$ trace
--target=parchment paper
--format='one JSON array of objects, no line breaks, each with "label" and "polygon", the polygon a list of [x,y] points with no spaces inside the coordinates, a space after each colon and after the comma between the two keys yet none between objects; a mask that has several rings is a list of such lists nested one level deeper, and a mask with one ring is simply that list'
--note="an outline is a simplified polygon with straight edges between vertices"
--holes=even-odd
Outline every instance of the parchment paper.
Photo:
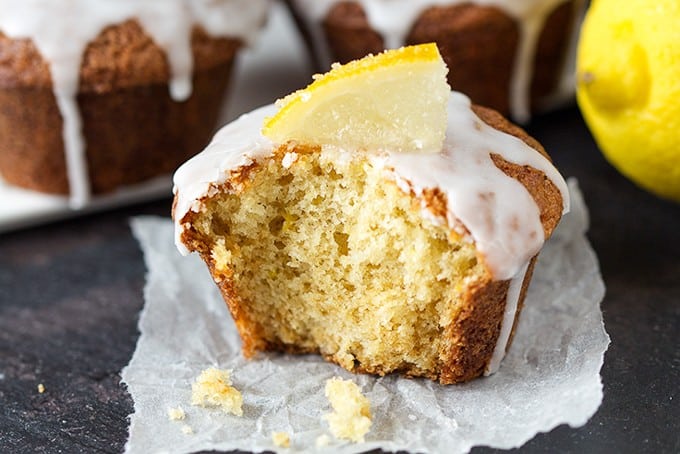
[{"label": "parchment paper", "polygon": [[[141,335],[131,361],[121,374],[135,402],[126,453],[179,452],[240,449],[254,451],[352,453],[377,448],[429,453],[465,453],[478,444],[507,449],[520,446],[538,433],[548,431],[560,424],[581,427],[594,413],[602,401],[602,386],[599,374],[610,339],[604,329],[600,307],[604,289],[596,257],[585,236],[589,216],[574,179],[569,182],[573,206],[541,253],[513,344],[497,374],[461,385],[442,386],[428,380],[354,375],[313,355],[299,356],[271,354],[247,361],[240,354],[240,340],[228,311],[206,269],[197,256],[181,257],[173,245],[173,226],[168,219],[152,217],[133,218],[131,227],[143,250],[148,271],[144,306],[139,323]],[[355,380],[370,400],[374,425],[362,445],[334,440],[325,448],[315,448],[315,438],[329,431],[321,415],[331,410],[323,393],[325,381],[335,375]],[[189,405],[191,384],[201,371],[210,365],[233,370],[232,380],[244,397],[244,416],[238,417]],[[292,436],[290,449],[276,448],[271,441],[271,431],[286,431]],[[170,421],[167,409],[181,405],[188,417],[183,421]],[[185,424],[193,428],[193,435],[181,432]]]}]

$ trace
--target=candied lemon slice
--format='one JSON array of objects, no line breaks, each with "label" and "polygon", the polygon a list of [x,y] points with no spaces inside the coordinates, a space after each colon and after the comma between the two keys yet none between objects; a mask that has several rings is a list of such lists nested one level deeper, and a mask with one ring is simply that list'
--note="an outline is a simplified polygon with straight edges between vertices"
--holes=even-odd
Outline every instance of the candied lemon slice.
[{"label": "candied lemon slice", "polygon": [[448,70],[435,44],[425,44],[390,50],[342,65],[334,64],[330,72],[315,77],[314,82],[304,89],[297,91],[278,101],[279,112],[265,121],[262,133],[277,144],[292,140],[313,145],[333,145],[345,148],[375,150],[386,149],[399,152],[440,152],[444,138],[447,121],[447,104],[450,92],[446,79]]}]

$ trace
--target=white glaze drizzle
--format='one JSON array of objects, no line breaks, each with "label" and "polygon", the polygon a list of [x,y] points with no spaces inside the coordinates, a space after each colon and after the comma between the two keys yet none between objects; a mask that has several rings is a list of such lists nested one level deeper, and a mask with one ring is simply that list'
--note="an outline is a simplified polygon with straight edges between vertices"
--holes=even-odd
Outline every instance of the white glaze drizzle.
[{"label": "white glaze drizzle", "polygon": [[[503,11],[510,17],[516,21],[519,27],[519,42],[509,89],[510,96],[509,100],[512,118],[520,122],[527,122],[530,117],[530,91],[533,74],[533,62],[540,34],[550,13],[567,0],[353,0],[362,5],[366,13],[368,21],[371,25],[384,39],[385,49],[397,48],[405,44],[406,38],[416,20],[425,9],[432,6],[445,6],[466,3],[495,7]],[[322,29],[322,22],[332,6],[341,0],[293,0],[296,10],[303,19],[311,33],[318,59],[321,64],[330,66],[332,55]],[[576,7],[581,8],[584,0],[576,0]]]},{"label": "white glaze drizzle", "polygon": [[574,93],[576,85],[576,59],[579,36],[580,23],[582,23],[587,10],[585,7],[585,0],[576,0],[575,9],[576,13],[573,16],[571,26],[571,32],[564,62],[558,84],[553,93],[538,101],[537,109],[542,110],[550,110],[564,105],[570,101],[574,101]]},{"label": "white glaze drizzle", "polygon": [[55,98],[63,120],[63,138],[70,193],[69,201],[72,208],[82,208],[90,199],[90,187],[81,119],[76,97],[78,92],[80,69],[85,48],[107,27],[135,18],[158,46],[162,48],[167,56],[171,74],[168,90],[175,101],[184,101],[191,95],[192,87],[193,59],[191,48],[191,32],[194,25],[200,25],[212,36],[240,38],[248,45],[263,22],[270,0],[21,0],[0,0],[0,31],[10,38],[31,40],[49,65]]},{"label": "white glaze drizzle", "polygon": [[489,126],[478,118],[471,109],[469,98],[457,92],[452,92],[448,109],[448,127],[442,152],[434,154],[389,153],[387,161],[400,177],[408,180],[418,196],[427,188],[439,188],[448,197],[448,224],[454,227],[458,219],[470,232],[495,279],[503,280],[512,278],[523,264],[540,250],[544,240],[539,210],[529,192],[516,180],[504,174],[492,161],[489,154],[496,153],[508,161],[520,165],[527,165],[544,172],[560,191],[565,202],[564,209],[568,211],[568,189],[562,177],[547,159],[516,137],[499,131]]},{"label": "white glaze drizzle", "polygon": [[528,267],[528,261],[521,268],[514,278],[510,282],[506,298],[506,303],[503,316],[501,323],[500,332],[491,358],[488,363],[485,371],[485,375],[491,375],[497,371],[503,358],[504,358],[514,323],[521,293],[522,287]]}]

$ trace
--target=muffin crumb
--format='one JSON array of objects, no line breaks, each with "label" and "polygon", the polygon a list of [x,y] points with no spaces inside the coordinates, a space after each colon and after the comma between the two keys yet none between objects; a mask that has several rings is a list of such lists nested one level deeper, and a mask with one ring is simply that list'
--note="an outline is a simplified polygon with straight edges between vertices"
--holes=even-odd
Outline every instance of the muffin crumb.
[{"label": "muffin crumb", "polygon": [[290,437],[288,433],[286,432],[272,432],[272,440],[274,444],[275,445],[279,447],[288,448],[290,447]]},{"label": "muffin crumb", "polygon": [[221,408],[225,413],[229,413],[239,416],[243,416],[242,406],[243,396],[237,389],[233,387],[230,377],[230,371],[222,370],[212,367],[202,370],[200,375],[192,385],[192,395],[191,404],[196,406],[205,407],[214,407]]},{"label": "muffin crumb", "polygon": [[316,439],[315,443],[316,447],[324,447],[329,445],[330,441],[330,437],[325,434],[319,435]]},{"label": "muffin crumb", "polygon": [[182,408],[181,407],[178,407],[174,408],[168,408],[168,418],[175,421],[179,420],[183,420],[186,418],[186,414]]},{"label": "muffin crumb", "polygon": [[43,384],[41,383],[39,383],[37,387],[38,393],[42,394],[43,393],[45,392],[45,388]]},{"label": "muffin crumb", "polygon": [[186,424],[184,424],[181,429],[182,433],[186,435],[190,435],[194,434],[193,428]]},{"label": "muffin crumb", "polygon": [[338,377],[330,378],[326,383],[325,393],[334,411],[323,416],[324,419],[328,421],[331,433],[338,439],[346,439],[355,442],[364,442],[364,435],[369,432],[372,423],[370,409],[370,402],[361,392],[360,388],[351,380],[344,380]]}]

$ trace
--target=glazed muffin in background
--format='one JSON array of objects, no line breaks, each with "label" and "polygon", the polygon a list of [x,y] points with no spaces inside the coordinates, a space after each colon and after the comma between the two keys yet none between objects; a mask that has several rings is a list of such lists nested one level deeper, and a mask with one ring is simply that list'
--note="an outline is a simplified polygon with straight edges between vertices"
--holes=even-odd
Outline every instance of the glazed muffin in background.
[{"label": "glazed muffin in background", "polygon": [[203,147],[214,130],[235,58],[241,48],[251,42],[265,22],[269,0],[180,0],[158,1],[112,0],[37,0],[21,2],[0,0],[0,172],[2,179],[9,184],[45,193],[68,195],[71,207],[77,208],[86,205],[92,195],[106,193],[171,173],[178,165]]},{"label": "glazed muffin in background", "polygon": [[378,0],[287,0],[317,64],[317,70],[326,71],[334,61],[343,63],[384,49],[436,41],[449,68],[449,84],[470,97],[473,102],[490,107],[520,122],[527,122],[532,112],[553,104],[555,100],[574,94],[571,85],[561,84],[563,77],[570,77],[565,66],[566,60],[575,51],[575,35],[584,4],[583,0]]},{"label": "glazed muffin in background", "polygon": [[493,110],[471,105],[469,98],[447,87],[445,67],[434,44],[405,48],[336,67],[309,86],[272,105],[253,111],[221,129],[208,147],[175,172],[174,216],[177,246],[183,253],[197,252],[205,262],[231,312],[242,339],[244,356],[251,357],[258,351],[315,352],[351,371],[383,375],[394,372],[436,380],[444,384],[463,382],[497,370],[512,337],[538,252],[569,206],[566,184],[537,142]]}]

